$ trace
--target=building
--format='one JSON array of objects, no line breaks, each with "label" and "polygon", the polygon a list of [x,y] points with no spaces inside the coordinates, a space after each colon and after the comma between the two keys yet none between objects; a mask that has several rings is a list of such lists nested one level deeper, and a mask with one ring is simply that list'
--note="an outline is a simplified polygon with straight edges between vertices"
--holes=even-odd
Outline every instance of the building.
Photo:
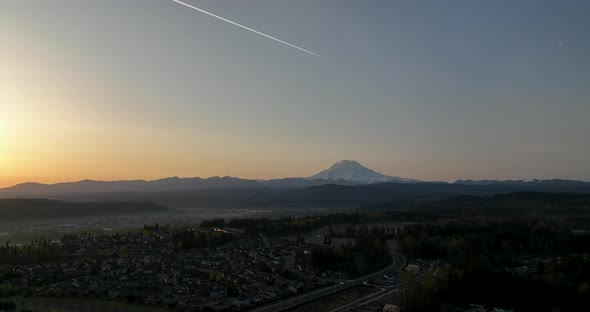
[{"label": "building", "polygon": [[385,304],[382,310],[384,312],[400,312],[400,310],[398,306],[397,305],[389,304]]}]

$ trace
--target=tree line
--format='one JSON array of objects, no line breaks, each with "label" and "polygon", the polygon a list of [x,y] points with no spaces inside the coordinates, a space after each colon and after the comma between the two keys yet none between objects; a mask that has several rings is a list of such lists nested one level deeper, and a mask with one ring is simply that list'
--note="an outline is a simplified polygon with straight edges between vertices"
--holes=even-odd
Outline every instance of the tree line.
[{"label": "tree line", "polygon": [[[358,275],[364,275],[381,269],[390,264],[392,260],[387,247],[387,241],[388,237],[384,228],[380,227],[374,227],[370,228],[366,225],[361,225],[347,238],[351,238],[345,244],[325,246],[317,246],[311,249],[312,263],[316,266],[322,269],[338,270],[347,272]],[[328,235],[325,242],[331,241]]]},{"label": "tree line", "polygon": [[358,224],[367,220],[368,216],[359,213],[347,214],[334,213],[336,214],[330,214],[314,216],[294,217],[281,217],[277,219],[261,218],[236,218],[232,219],[227,222],[223,219],[219,218],[210,220],[203,221],[200,226],[207,228],[225,228],[223,227],[235,228],[244,230],[247,235],[254,235],[263,234],[270,237],[287,235],[308,232],[323,226],[338,223],[343,223]]},{"label": "tree line", "polygon": [[[399,280],[402,284],[400,296],[406,311],[443,311],[449,309],[452,304],[485,303],[510,307],[517,311],[590,311],[590,234],[577,234],[557,223],[549,223],[534,221],[526,222],[506,220],[449,220],[431,224],[418,224],[406,226],[400,239],[400,245],[404,253],[411,258],[445,259],[446,265],[438,269],[436,276],[432,273],[422,276],[417,282],[410,273],[403,273]],[[522,271],[514,270],[519,267]]]},{"label": "tree line", "polygon": [[31,243],[22,245],[15,245],[8,242],[4,244],[0,245],[0,264],[8,265],[21,264],[32,264],[58,260],[60,256],[57,248],[48,240],[43,238],[39,238],[31,241]]}]

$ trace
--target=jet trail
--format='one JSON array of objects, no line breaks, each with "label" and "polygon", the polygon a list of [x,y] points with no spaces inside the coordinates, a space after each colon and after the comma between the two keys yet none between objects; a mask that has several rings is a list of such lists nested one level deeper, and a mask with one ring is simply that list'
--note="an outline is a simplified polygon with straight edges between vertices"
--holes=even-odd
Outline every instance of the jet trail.
[{"label": "jet trail", "polygon": [[317,56],[319,55],[310,51],[289,43],[276,38],[253,29],[237,23],[214,14],[196,7],[181,1],[177,0],[171,0],[177,3],[198,11],[221,20],[250,31],[265,37],[281,43],[312,55]]}]

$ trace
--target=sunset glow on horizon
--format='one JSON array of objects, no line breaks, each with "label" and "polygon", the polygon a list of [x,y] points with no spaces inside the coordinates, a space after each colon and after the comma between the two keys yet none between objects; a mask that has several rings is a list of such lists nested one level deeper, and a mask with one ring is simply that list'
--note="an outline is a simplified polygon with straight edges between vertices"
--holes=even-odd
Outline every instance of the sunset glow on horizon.
[{"label": "sunset glow on horizon", "polygon": [[231,176],[254,179],[310,176],[341,159],[353,159],[384,174],[424,180],[557,178],[590,180],[590,147],[588,143],[590,107],[590,53],[588,3],[571,2],[557,7],[550,2],[484,3],[478,6],[457,5],[422,7],[412,2],[375,1],[370,7],[354,1],[279,1],[251,0],[248,4],[229,1],[198,1],[199,7],[321,54],[315,57],[168,1],[5,1],[0,4],[0,125],[0,188],[24,182],[50,183],[88,179],[101,180],[157,179],[171,176],[188,177]]}]

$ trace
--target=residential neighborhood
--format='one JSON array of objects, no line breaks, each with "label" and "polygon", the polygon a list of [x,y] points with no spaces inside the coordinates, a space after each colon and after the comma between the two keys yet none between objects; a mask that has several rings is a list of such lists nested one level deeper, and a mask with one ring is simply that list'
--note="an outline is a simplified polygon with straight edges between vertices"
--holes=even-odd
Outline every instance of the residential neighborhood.
[{"label": "residential neighborhood", "polygon": [[193,311],[208,310],[220,311],[239,310],[269,302],[347,278],[348,274],[331,271],[320,271],[312,266],[310,260],[311,244],[283,239],[270,239],[263,236],[245,237],[236,230],[224,229],[195,228],[188,230],[197,235],[210,235],[217,232],[229,233],[235,240],[216,248],[198,248],[183,250],[171,243],[176,231],[164,229],[107,236],[74,235],[53,243],[58,250],[64,261],[32,265],[3,266],[0,270],[0,295],[10,295],[16,293],[26,293],[31,296],[74,297],[110,300]]}]

